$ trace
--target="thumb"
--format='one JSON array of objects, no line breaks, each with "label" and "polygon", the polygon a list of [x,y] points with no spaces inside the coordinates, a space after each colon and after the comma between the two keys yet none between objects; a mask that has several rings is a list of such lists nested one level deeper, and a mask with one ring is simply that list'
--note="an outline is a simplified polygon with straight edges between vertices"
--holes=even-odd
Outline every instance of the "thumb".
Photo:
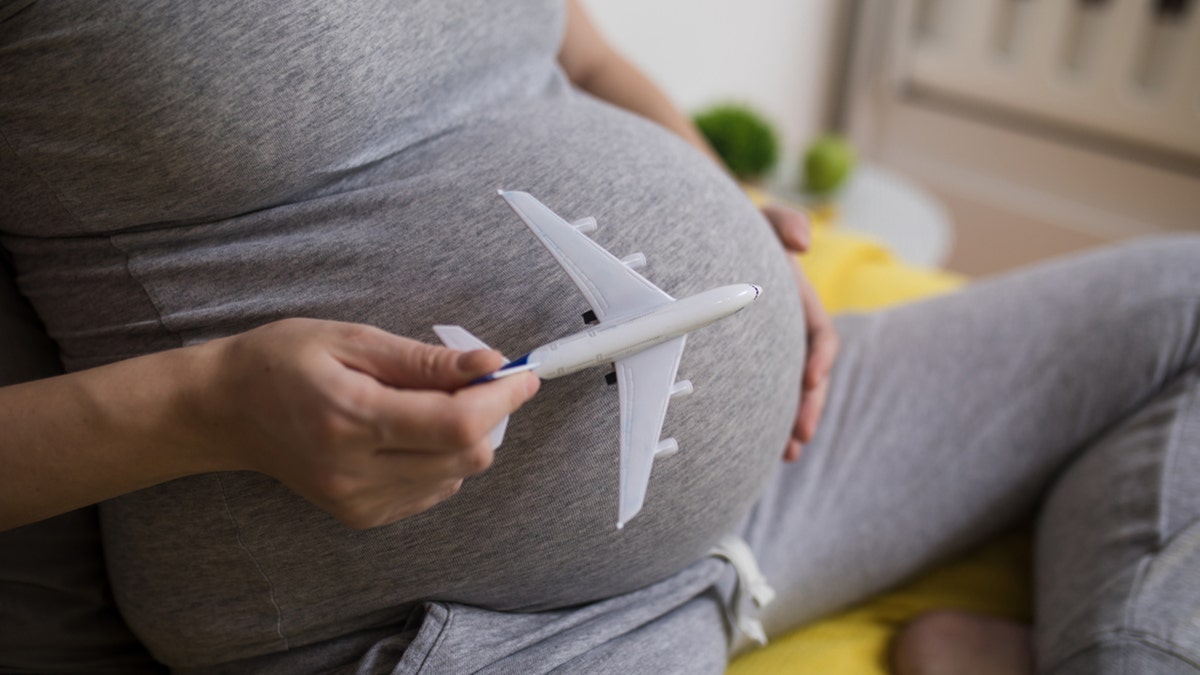
[{"label": "thumb", "polygon": [[807,216],[798,210],[778,205],[771,204],[763,207],[762,211],[776,232],[777,236],[786,249],[797,252],[807,252],[811,242],[811,226]]},{"label": "thumb", "polygon": [[364,326],[368,329],[340,343],[336,353],[345,365],[361,371],[388,385],[401,388],[451,390],[457,389],[503,366],[503,357],[497,352],[486,350],[464,352],[421,342]]}]

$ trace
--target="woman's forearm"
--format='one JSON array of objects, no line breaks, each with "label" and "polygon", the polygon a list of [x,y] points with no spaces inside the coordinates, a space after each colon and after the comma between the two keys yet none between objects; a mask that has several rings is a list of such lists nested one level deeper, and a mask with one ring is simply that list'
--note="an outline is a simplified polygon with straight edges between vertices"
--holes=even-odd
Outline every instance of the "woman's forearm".
[{"label": "woman's forearm", "polygon": [[0,389],[0,531],[183,476],[213,471],[252,470],[271,476],[351,527],[382,525],[421,512],[454,495],[466,478],[487,469],[494,456],[489,431],[537,392],[538,379],[528,373],[477,386],[467,385],[502,366],[500,354],[487,351],[461,352],[425,344],[364,325],[308,319],[287,319],[201,345],[163,352],[76,373]]},{"label": "woman's forearm", "polygon": [[673,132],[704,153],[720,167],[724,165],[686,114],[682,111],[646,76],[612,47],[591,21],[577,0],[572,0],[568,3],[567,26],[559,56],[560,63],[573,84],[599,98],[658,123]]},{"label": "woman's forearm", "polygon": [[237,467],[231,457],[222,457],[196,441],[196,423],[190,412],[212,370],[211,349],[204,346],[178,349],[52,378],[0,388],[0,467],[0,531],[185,475]]}]

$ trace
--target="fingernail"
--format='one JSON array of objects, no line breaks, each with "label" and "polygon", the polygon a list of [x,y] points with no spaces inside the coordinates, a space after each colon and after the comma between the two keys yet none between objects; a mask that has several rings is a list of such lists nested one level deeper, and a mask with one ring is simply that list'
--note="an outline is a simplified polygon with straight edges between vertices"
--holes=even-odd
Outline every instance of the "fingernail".
[{"label": "fingernail", "polygon": [[481,374],[485,374],[488,370],[484,362],[485,357],[475,355],[478,350],[460,352],[455,362],[455,367],[459,372],[472,375]]},{"label": "fingernail", "polygon": [[460,352],[457,356],[455,362],[455,368],[460,371],[467,371],[471,370],[470,357],[471,352]]}]

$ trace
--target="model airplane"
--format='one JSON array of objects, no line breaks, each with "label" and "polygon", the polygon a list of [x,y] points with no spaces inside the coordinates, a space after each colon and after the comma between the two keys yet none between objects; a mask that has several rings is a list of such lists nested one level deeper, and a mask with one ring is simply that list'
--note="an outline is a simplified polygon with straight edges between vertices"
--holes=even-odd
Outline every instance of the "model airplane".
[{"label": "model airplane", "polygon": [[[487,381],[529,370],[545,380],[562,376],[590,367],[614,363],[620,408],[620,492],[617,528],[621,528],[641,510],[654,459],[678,451],[674,438],[659,440],[669,400],[693,392],[690,381],[674,381],[688,332],[714,322],[741,309],[758,297],[762,288],[748,283],[720,287],[677,301],[633,270],[646,262],[641,253],[620,260],[583,234],[596,228],[594,218],[569,223],[525,192],[499,191],[501,195],[570,276],[592,308],[584,317],[590,328],[541,346],[480,380]],[[450,348],[463,350],[488,349],[487,345],[460,326],[433,326],[437,336]],[[492,447],[499,447],[507,424],[507,418],[491,432]]]}]

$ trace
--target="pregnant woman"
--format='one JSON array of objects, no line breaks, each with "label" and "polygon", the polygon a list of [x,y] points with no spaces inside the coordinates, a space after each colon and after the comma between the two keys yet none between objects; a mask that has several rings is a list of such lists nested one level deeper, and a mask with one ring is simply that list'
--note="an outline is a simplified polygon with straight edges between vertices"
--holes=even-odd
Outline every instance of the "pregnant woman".
[{"label": "pregnant woman", "polygon": [[[793,214],[757,211],[705,153],[684,119],[640,78],[601,66],[612,54],[575,4],[444,2],[105,3],[23,2],[0,4],[1,241],[70,375],[0,390],[3,525],[14,526],[99,500],[112,589],[124,618],[160,662],[191,672],[570,670],[585,672],[721,672],[745,625],[756,560],[779,596],[761,615],[770,635],[862,598],[1040,508],[1038,667],[1048,672],[1089,672],[1122,659],[1164,671],[1199,659],[1197,630],[1185,619],[1200,599],[1164,589],[1196,589],[1200,414],[1197,384],[1200,246],[1195,239],[1154,242],[1071,260],[903,310],[841,320],[842,353],[828,380],[836,338],[780,243],[804,245]],[[538,385],[530,375],[463,387],[500,364],[498,355],[433,348],[432,324],[460,324],[511,355],[580,329],[584,303],[570,280],[495,194],[497,188],[529,191],[564,218],[597,217],[596,241],[615,254],[646,253],[645,277],[677,298],[727,283],[756,282],[766,291],[746,312],[692,334],[678,371],[697,391],[669,408],[663,435],[677,438],[681,451],[656,463],[642,514],[616,530],[618,400],[597,369]],[[487,447],[486,431],[516,408],[502,448]]]}]

